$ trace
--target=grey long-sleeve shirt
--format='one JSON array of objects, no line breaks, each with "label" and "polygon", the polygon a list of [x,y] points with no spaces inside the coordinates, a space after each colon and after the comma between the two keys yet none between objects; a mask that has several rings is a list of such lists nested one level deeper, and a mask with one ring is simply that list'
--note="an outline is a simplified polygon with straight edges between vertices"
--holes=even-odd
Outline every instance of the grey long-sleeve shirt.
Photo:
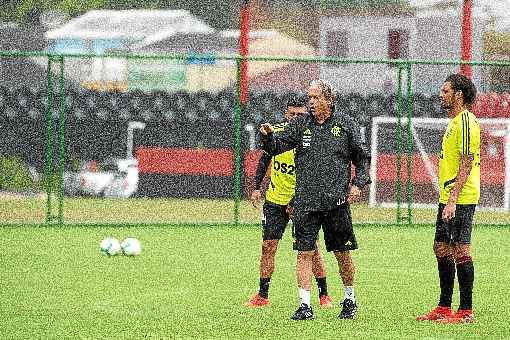
[{"label": "grey long-sleeve shirt", "polygon": [[296,147],[296,154],[295,159],[297,180],[294,206],[299,209],[310,211],[323,211],[330,210],[344,201],[347,195],[351,181],[351,162],[355,168],[355,174],[352,180],[352,184],[362,188],[371,182],[368,174],[369,154],[362,140],[359,125],[350,117],[336,112],[322,124],[318,123],[312,114],[306,114],[295,119],[288,124],[283,132],[276,137],[273,133],[266,136],[262,135],[261,139],[262,149],[272,156]]}]

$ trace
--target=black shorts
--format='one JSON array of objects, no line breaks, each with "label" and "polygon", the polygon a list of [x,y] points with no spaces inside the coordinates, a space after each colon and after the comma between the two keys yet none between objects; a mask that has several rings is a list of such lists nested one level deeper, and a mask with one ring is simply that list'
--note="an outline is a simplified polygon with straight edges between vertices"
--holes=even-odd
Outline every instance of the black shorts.
[{"label": "black shorts", "polygon": [[438,242],[450,243],[469,244],[471,243],[472,224],[476,205],[473,204],[469,205],[456,205],[455,217],[449,222],[445,222],[442,218],[442,213],[445,207],[445,204],[440,203],[438,209],[435,236],[434,240]]},{"label": "black shorts", "polygon": [[309,251],[315,249],[319,231],[321,227],[323,228],[324,238],[327,252],[353,250],[358,248],[356,238],[353,229],[350,208],[348,204],[343,204],[331,210],[327,211],[295,211],[294,222],[295,237],[294,250]]},{"label": "black shorts", "polygon": [[282,237],[287,225],[289,222],[289,216],[286,211],[287,207],[286,205],[280,205],[270,202],[266,201],[263,206],[263,215],[262,219],[263,231],[263,240],[281,240]]}]

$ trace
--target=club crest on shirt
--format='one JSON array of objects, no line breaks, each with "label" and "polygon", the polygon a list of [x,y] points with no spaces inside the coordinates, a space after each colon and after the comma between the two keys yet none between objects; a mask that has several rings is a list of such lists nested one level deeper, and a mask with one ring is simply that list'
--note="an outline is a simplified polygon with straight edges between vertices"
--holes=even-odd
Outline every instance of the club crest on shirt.
[{"label": "club crest on shirt", "polygon": [[338,137],[341,135],[342,130],[343,129],[339,126],[336,125],[332,127],[331,132],[333,136]]}]

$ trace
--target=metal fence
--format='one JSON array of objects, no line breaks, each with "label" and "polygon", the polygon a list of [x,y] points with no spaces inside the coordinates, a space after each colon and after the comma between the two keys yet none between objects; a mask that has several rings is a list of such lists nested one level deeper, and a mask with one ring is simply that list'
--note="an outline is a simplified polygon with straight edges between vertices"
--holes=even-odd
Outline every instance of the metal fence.
[{"label": "metal fence", "polygon": [[[4,132],[0,153],[3,176],[0,184],[2,220],[8,224],[42,223],[153,224],[250,224],[260,222],[260,211],[252,207],[247,198],[253,187],[253,177],[260,153],[257,149],[257,129],[260,122],[281,120],[286,100],[295,93],[304,93],[309,80],[320,77],[335,84],[348,83],[350,90],[339,92],[337,108],[357,119],[372,153],[372,176],[377,186],[366,189],[361,203],[352,206],[355,223],[433,223],[435,219],[434,168],[445,117],[432,90],[422,94],[415,89],[439,87],[448,73],[454,73],[461,61],[262,57],[191,55],[113,54],[102,56],[82,54],[59,55],[42,53],[0,52],[0,58],[35,60],[42,71],[36,80],[10,87],[0,86],[0,123]],[[482,143],[487,167],[482,172],[482,198],[478,224],[510,224],[508,206],[508,126],[506,119],[510,119],[510,96],[506,93],[481,93],[473,109],[485,128]],[[247,60],[252,71],[249,101],[241,106],[239,89],[241,60]],[[376,77],[385,78],[384,87],[356,84],[357,75],[371,73]],[[94,82],[79,77],[98,66],[116,77],[97,78]],[[469,62],[474,67],[488,69],[509,67],[510,62]],[[435,84],[428,75],[422,84],[420,74],[437,74]],[[383,75],[379,72],[381,64],[387,69]],[[483,80],[477,86],[484,89]]]}]

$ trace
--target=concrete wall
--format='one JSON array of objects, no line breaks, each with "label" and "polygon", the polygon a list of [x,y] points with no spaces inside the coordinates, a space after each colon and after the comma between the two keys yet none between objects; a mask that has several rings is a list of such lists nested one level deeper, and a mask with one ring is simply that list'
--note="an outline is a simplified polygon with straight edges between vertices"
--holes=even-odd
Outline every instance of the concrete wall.
[{"label": "concrete wall", "polygon": [[[445,14],[447,15],[437,15],[417,18],[417,33],[420,38],[418,41],[417,58],[421,59],[442,60],[459,60],[461,56],[461,19],[459,15]],[[416,80],[416,91],[424,93],[438,93],[440,86],[447,75],[451,73],[455,73],[459,71],[459,65],[443,66],[424,66],[417,66],[413,69]],[[478,17],[474,17],[472,26],[473,28],[472,45],[472,59],[479,61],[483,59],[483,36],[485,28],[485,19]],[[482,68],[478,67],[473,67],[473,80],[477,88],[482,89]]]},{"label": "concrete wall", "polygon": [[[416,26],[414,17],[327,17],[321,19],[320,28],[320,55],[326,55],[326,35],[328,30],[348,30],[348,37],[349,51],[348,58],[365,59],[388,59],[388,30],[408,30],[410,34],[409,41],[409,57],[414,59],[416,42]],[[340,66],[331,64],[327,66],[321,65],[321,76],[329,80],[342,92],[377,93],[385,93],[392,90],[395,85],[396,73],[396,68],[386,65],[364,64]]]},{"label": "concrete wall", "polygon": [[[439,13],[435,15],[398,17],[325,17],[321,19],[320,28],[320,54],[324,56],[327,51],[326,33],[330,30],[345,30],[349,32],[349,53],[348,58],[375,58],[388,59],[388,32],[395,29],[408,30],[410,34],[409,39],[409,59],[452,60],[459,60],[461,55],[460,38],[460,15]],[[322,66],[320,71],[321,77],[328,79],[342,92],[383,93],[394,92],[397,87],[397,68],[384,65],[351,65],[342,66]],[[447,74],[458,72],[459,66],[433,66],[417,65],[412,68],[414,91],[433,95],[439,91],[439,87]],[[483,36],[485,28],[485,19],[473,16],[473,60],[483,60]],[[482,79],[483,73],[481,68],[473,67],[473,78],[478,88],[483,89]],[[403,87],[406,83],[404,78]]]}]

